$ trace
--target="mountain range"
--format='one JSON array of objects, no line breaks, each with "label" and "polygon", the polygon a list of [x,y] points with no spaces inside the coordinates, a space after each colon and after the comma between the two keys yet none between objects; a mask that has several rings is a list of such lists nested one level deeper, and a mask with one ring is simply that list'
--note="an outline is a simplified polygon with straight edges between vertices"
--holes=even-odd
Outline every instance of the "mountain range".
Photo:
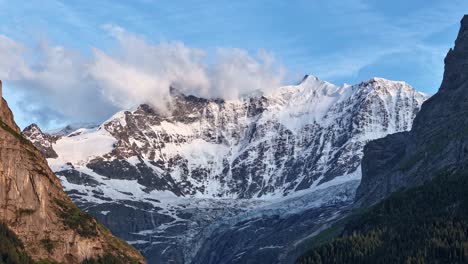
[{"label": "mountain range", "polygon": [[418,92],[405,83],[376,78],[354,85],[335,85],[307,75],[299,85],[281,87],[267,94],[255,94],[235,100],[206,99],[180,93],[177,89],[171,88],[171,100],[164,111],[149,105],[141,105],[133,110],[119,112],[100,125],[44,133],[36,124],[28,127],[22,132],[44,155],[52,169],[59,177],[65,190],[80,208],[93,215],[114,233],[139,249],[150,263],[292,263],[302,252],[305,241],[350,212],[361,177],[361,163],[364,147],[368,142],[396,132],[410,131],[414,119],[428,95]]},{"label": "mountain range", "polygon": [[353,85],[336,85],[308,75],[298,84],[253,93],[230,100],[200,97],[183,93],[175,87],[167,87],[171,96],[163,106],[147,103],[116,113],[101,124],[75,124],[51,131],[43,131],[34,123],[21,132],[6,101],[0,99],[0,264],[66,264],[181,263],[193,264],[244,263],[468,263],[468,15],[464,15],[454,48],[450,49],[445,59],[445,71],[440,89],[433,97],[417,91],[404,82],[375,78]]}]

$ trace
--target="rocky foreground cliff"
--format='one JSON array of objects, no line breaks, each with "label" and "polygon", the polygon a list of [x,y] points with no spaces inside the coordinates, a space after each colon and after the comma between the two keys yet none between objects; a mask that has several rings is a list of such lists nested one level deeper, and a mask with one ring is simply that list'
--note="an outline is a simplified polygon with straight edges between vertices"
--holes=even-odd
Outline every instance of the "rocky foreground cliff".
[{"label": "rocky foreground cliff", "polygon": [[113,255],[125,263],[145,263],[143,257],[132,247],[115,237],[92,217],[77,208],[63,190],[60,181],[51,170],[42,154],[28,140],[24,139],[18,127],[14,122],[13,115],[5,100],[1,99],[0,106],[0,221],[15,233],[24,245],[26,252],[35,260],[45,259],[62,263],[80,263],[86,259],[96,259],[107,254]]}]

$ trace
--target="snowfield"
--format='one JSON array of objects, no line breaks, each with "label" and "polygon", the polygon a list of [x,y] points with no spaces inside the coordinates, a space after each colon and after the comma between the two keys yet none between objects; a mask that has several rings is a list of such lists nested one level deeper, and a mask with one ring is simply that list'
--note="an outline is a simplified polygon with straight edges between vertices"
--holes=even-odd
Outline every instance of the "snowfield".
[{"label": "snowfield", "polygon": [[52,147],[58,155],[58,159],[49,159],[48,162],[52,168],[63,165],[67,163],[77,164],[84,164],[92,158],[104,155],[112,151],[117,140],[107,131],[101,128],[96,128],[94,129],[79,129],[57,141]]}]

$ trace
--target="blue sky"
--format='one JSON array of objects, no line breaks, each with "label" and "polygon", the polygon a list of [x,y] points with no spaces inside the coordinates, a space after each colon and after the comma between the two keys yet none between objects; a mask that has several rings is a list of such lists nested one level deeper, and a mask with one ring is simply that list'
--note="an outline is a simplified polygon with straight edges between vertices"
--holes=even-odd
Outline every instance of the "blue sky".
[{"label": "blue sky", "polygon": [[[311,0],[269,1],[263,0],[241,1],[214,0],[160,1],[154,0],[113,1],[107,0],[86,1],[68,0],[14,1],[0,0],[0,34],[15,43],[12,47],[20,45],[27,51],[27,56],[0,55],[26,60],[18,64],[31,64],[26,72],[34,70],[49,53],[44,50],[57,52],[57,48],[63,48],[68,56],[74,57],[73,63],[96,55],[96,50],[108,55],[123,54],[116,42],[115,29],[126,31],[127,40],[133,36],[143,39],[152,46],[162,42],[178,42],[188,47],[205,52],[208,65],[219,49],[240,49],[257,60],[256,55],[265,51],[275,58],[275,63],[285,69],[283,83],[295,82],[305,74],[313,74],[324,80],[339,84],[344,82],[353,84],[375,76],[406,81],[417,89],[429,93],[437,92],[443,73],[443,59],[448,49],[452,47],[459,27],[459,22],[468,7],[468,0],[443,1],[439,0],[386,1],[378,0]],[[100,121],[124,105],[120,102],[108,105],[102,111],[94,110],[82,115],[78,114],[79,106],[95,103],[90,109],[97,109],[104,99],[89,98],[92,92],[77,95],[77,101],[81,100],[74,109],[69,102],[63,105],[56,89],[38,88],[49,84],[59,87],[67,75],[59,71],[63,78],[55,81],[41,77],[41,84],[37,83],[38,78],[18,81],[19,77],[1,76],[5,81],[5,96],[11,105],[21,126],[34,122],[48,128],[76,121]],[[86,82],[72,89],[85,89]],[[63,85],[65,90],[69,83],[66,79]],[[37,57],[36,50],[42,50]],[[132,51],[124,54],[136,54]],[[70,82],[70,87],[77,83]]]}]

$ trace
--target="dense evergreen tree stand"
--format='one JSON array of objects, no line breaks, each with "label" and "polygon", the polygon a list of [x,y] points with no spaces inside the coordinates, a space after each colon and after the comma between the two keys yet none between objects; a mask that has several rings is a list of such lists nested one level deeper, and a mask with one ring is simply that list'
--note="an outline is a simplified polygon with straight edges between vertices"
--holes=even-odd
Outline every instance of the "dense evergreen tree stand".
[{"label": "dense evergreen tree stand", "polygon": [[432,181],[418,187],[398,192],[364,212],[349,217],[343,231],[339,237],[315,247],[297,260],[297,264],[328,263],[468,263],[468,169],[456,171],[446,171],[442,173]]}]

